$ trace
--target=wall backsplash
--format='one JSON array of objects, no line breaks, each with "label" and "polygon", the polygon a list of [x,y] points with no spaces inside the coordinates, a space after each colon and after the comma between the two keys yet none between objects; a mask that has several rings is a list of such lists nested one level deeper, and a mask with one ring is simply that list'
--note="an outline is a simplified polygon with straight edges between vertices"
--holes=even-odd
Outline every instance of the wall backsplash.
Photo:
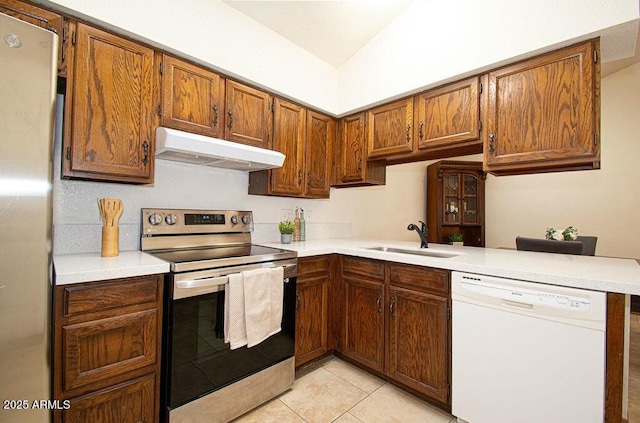
[{"label": "wall backsplash", "polygon": [[[248,173],[241,171],[213,168],[160,160],[155,161],[155,182],[149,185],[135,185],[60,179],[61,169],[61,118],[57,119],[54,149],[53,212],[54,254],[95,253],[101,250],[101,220],[97,205],[97,198],[114,197],[123,200],[124,210],[120,220],[120,251],[138,250],[140,242],[140,209],[149,207],[168,208],[219,209],[253,210],[254,216],[254,232],[252,236],[254,242],[276,242],[280,240],[277,223],[298,206],[314,212],[307,224],[307,239],[351,237],[351,224],[347,217],[335,220],[333,215],[327,212],[330,200],[314,200],[252,196],[247,195]],[[58,108],[63,106],[59,97]]]}]

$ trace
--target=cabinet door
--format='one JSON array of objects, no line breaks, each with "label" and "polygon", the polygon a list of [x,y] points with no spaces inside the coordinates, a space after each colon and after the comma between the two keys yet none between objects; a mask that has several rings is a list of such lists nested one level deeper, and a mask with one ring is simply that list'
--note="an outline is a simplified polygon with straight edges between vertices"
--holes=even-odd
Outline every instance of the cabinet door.
[{"label": "cabinet door", "polygon": [[82,24],[78,24],[75,49],[74,80],[71,99],[70,133],[65,137],[66,157],[64,164],[63,176],[102,180],[141,183],[152,183],[154,150],[152,107],[153,99],[153,71],[154,51],[146,47]]},{"label": "cabinet door", "polygon": [[158,420],[157,411],[158,401],[155,397],[156,378],[153,374],[76,399],[70,400],[70,409],[63,411],[57,411],[55,421],[61,421],[65,423],[79,423],[84,422],[107,423],[115,422],[124,423],[154,422]]},{"label": "cabinet door", "polygon": [[332,147],[335,141],[335,121],[330,117],[308,110],[307,115],[306,148],[305,155],[305,186],[304,191],[306,197],[321,198],[329,198],[330,188]]},{"label": "cabinet door", "polygon": [[481,222],[482,202],[479,177],[475,175],[467,173],[460,173],[461,187],[460,193],[461,197],[461,208],[460,213],[462,221],[462,224],[478,224]]},{"label": "cabinet door", "polygon": [[296,347],[295,345],[296,367],[323,355],[327,352],[327,317],[328,295],[328,276],[317,275],[317,276],[299,278],[297,285],[297,306],[296,329]]},{"label": "cabinet door", "polygon": [[406,153],[410,153],[413,149],[413,142],[411,125],[413,121],[413,97],[395,102],[372,109],[367,112],[368,118],[368,129],[367,133],[368,151],[368,158],[377,158]]},{"label": "cabinet door", "polygon": [[444,404],[448,404],[449,342],[448,320],[447,315],[448,299],[392,286],[390,287],[388,364],[387,371],[389,376],[405,385],[429,396]]},{"label": "cabinet door", "polygon": [[463,142],[479,140],[479,115],[480,111],[479,78],[475,77],[426,92],[416,96],[416,117],[415,131],[418,150],[440,147],[448,147]]},{"label": "cabinet door", "polygon": [[383,284],[349,276],[344,276],[343,281],[345,293],[344,312],[343,344],[342,354],[374,370],[383,372],[384,329],[383,322],[383,310],[384,298]]},{"label": "cabinet door", "polygon": [[58,67],[58,74],[61,76],[66,76],[66,69],[64,66],[64,61],[66,53],[66,47],[65,43],[67,34],[62,16],[21,1],[15,0],[0,0],[0,13],[22,20],[39,27],[50,30],[58,34],[59,38]]},{"label": "cabinet door", "polygon": [[272,98],[269,94],[227,79],[226,90],[226,112],[225,139],[253,146],[269,149],[271,145],[272,125]]},{"label": "cabinet door", "polygon": [[301,196],[303,192],[304,170],[304,153],[306,110],[298,105],[277,98],[273,101],[275,105],[274,120],[274,142],[273,149],[284,154],[286,158],[281,168],[271,170],[271,193],[275,194],[295,196]]},{"label": "cabinet door", "polygon": [[445,172],[442,177],[442,186],[444,211],[443,218],[443,224],[461,224],[461,199],[460,174],[456,172]]},{"label": "cabinet door", "polygon": [[589,42],[533,58],[489,73],[489,102],[487,110],[487,129],[485,133],[484,156],[485,170],[500,173],[525,173],[554,168],[599,168],[599,84],[600,78],[599,63],[594,63],[598,46],[598,42]]},{"label": "cabinet door", "polygon": [[364,181],[364,163],[366,151],[365,148],[365,113],[364,112],[344,118],[340,121],[340,128],[339,141],[340,145],[338,162],[337,177],[337,183],[357,182]]},{"label": "cabinet door", "polygon": [[207,136],[224,138],[224,104],[225,80],[220,75],[164,54],[162,65],[162,126],[195,133]]}]

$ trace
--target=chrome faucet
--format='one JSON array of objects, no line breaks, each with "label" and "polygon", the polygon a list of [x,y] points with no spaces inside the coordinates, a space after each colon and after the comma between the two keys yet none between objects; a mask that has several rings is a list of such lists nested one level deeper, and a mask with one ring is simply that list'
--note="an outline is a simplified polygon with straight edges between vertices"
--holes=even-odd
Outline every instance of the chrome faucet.
[{"label": "chrome faucet", "polygon": [[421,223],[421,228],[412,223],[408,225],[407,230],[415,230],[418,234],[420,238],[421,242],[421,244],[420,248],[428,248],[427,229],[426,225],[424,222],[420,221],[418,222]]}]

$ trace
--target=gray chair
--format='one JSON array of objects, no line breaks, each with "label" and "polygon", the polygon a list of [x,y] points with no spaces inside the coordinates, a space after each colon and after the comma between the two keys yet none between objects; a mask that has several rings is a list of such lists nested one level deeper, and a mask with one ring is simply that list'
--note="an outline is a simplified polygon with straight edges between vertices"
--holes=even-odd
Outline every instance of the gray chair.
[{"label": "gray chair", "polygon": [[584,246],[582,254],[583,255],[595,256],[596,245],[598,237],[594,236],[582,236],[578,235],[576,240],[581,242],[585,245]]},{"label": "gray chair", "polygon": [[518,236],[516,239],[516,244],[517,250],[526,251],[542,252],[564,254],[583,255],[584,244],[579,241],[562,241],[522,237]]}]

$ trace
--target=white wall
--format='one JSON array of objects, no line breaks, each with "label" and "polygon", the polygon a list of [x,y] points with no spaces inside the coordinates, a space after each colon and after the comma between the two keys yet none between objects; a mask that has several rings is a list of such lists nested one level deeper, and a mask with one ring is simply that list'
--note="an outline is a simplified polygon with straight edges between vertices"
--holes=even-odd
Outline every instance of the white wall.
[{"label": "white wall", "polygon": [[341,67],[339,77],[339,98],[338,113],[343,113],[405,93],[414,93],[419,88],[440,85],[442,81],[459,79],[461,75],[470,75],[524,55],[528,56],[570,44],[574,41],[602,35],[603,61],[613,60],[634,55],[639,13],[638,0],[548,0],[528,1],[494,0],[490,2],[473,0],[444,1],[440,0],[423,0],[414,2],[397,18]]},{"label": "white wall", "polygon": [[304,103],[326,111],[336,111],[337,70],[294,44],[218,0],[192,0],[184,1],[162,0],[116,0],[104,1],[82,0],[64,0],[46,1],[38,1],[53,8],[61,8],[66,12],[115,29],[118,33],[125,33],[154,45],[192,59],[227,74],[278,93],[290,96]]},{"label": "white wall", "polygon": [[194,59],[225,73],[333,114],[339,115],[450,80],[526,55],[559,47],[584,38],[603,35],[602,52],[605,61],[631,56],[634,51],[639,19],[638,0],[546,0],[531,1],[495,0],[489,1],[466,0],[448,1],[416,0],[397,18],[338,70],[324,62],[218,0],[191,0],[178,2],[170,0],[112,0],[107,2],[87,0],[34,0],[39,2],[114,28],[155,45]]}]

